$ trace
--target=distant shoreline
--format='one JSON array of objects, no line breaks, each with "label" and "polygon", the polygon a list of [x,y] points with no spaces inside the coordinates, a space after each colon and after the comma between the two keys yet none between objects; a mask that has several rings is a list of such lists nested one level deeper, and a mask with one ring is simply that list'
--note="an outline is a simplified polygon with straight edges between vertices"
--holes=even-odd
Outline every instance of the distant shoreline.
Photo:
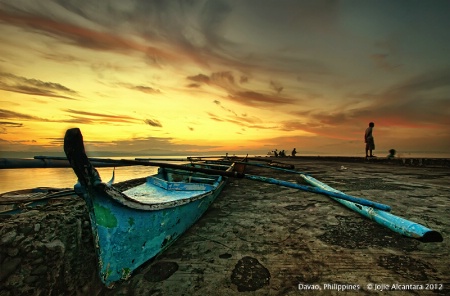
[{"label": "distant shoreline", "polygon": [[[255,161],[256,160],[276,162],[288,162],[291,160],[309,160],[340,162],[364,162],[369,163],[413,166],[424,167],[450,167],[450,158],[433,158],[411,157],[397,157],[393,158],[383,157],[377,157],[366,159],[365,157],[345,156],[288,156],[284,157],[264,156],[255,156],[248,159]],[[0,169],[49,168],[61,168],[70,167],[68,161],[62,160],[13,158],[0,158]],[[109,167],[120,166],[117,164],[111,164],[99,162],[93,162],[94,167]],[[242,158],[242,156],[229,156],[230,159],[235,158]],[[203,156],[195,156],[200,158]]]},{"label": "distant shoreline", "polygon": [[[143,153],[145,152],[136,153],[101,151],[87,151],[88,157],[113,158],[132,158],[169,158],[173,157],[180,158],[217,155],[225,156],[227,154],[230,156],[240,156],[240,157],[248,155],[250,157],[274,157],[274,155],[269,155],[267,151],[251,151],[247,152],[239,151],[221,151],[215,152],[211,151],[207,152],[176,152],[172,151]],[[43,155],[57,157],[65,157],[64,152],[53,152],[13,151],[0,151],[0,158],[12,158],[31,159],[37,155]],[[445,158],[450,159],[450,153],[445,151],[438,152],[430,151],[397,151],[396,157],[401,158]],[[364,151],[353,153],[336,154],[310,151],[303,151],[299,150],[296,157],[364,157]],[[383,152],[381,151],[376,151],[375,155],[383,158],[389,154],[388,151]],[[287,157],[290,157],[290,151],[287,151]]]}]

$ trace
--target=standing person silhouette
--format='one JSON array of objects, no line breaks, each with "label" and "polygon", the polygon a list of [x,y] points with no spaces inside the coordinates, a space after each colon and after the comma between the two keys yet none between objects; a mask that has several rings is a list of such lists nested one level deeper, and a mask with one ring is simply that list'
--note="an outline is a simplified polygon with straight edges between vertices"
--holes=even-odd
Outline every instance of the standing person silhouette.
[{"label": "standing person silhouette", "polygon": [[372,132],[373,134],[374,123],[372,122],[370,122],[368,127],[365,132],[365,140],[366,146],[365,150],[366,154],[366,158],[370,157],[374,157],[373,152],[371,151],[375,150],[375,145],[373,136]]}]

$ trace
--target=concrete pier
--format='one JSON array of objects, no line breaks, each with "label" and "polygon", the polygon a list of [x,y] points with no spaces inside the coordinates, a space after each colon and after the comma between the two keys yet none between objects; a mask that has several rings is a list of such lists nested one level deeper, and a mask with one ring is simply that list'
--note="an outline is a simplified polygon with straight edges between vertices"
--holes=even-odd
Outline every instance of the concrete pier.
[{"label": "concrete pier", "polygon": [[[415,290],[421,288],[397,286],[391,289],[409,288],[401,291],[401,295],[448,295],[450,290],[450,216],[446,213],[450,205],[450,170],[446,168],[430,168],[374,161],[337,161],[333,159],[282,159],[277,161],[294,164],[297,170],[305,172],[343,192],[392,205],[393,213],[441,232],[445,238],[442,243],[422,243],[416,240],[403,237],[353,212],[324,196],[252,181],[244,179],[233,179],[219,198],[201,220],[154,262],[143,268],[130,281],[118,286],[112,291],[106,291],[106,295],[123,295],[131,291],[137,295],[153,292],[159,295],[299,295],[306,293],[313,295],[343,295],[338,286],[347,285],[347,295],[372,295],[375,291],[397,284],[438,284],[437,289]],[[264,168],[248,167],[252,174],[269,176],[293,182],[302,182],[297,175]],[[162,270],[169,270],[171,274],[161,277]],[[318,287],[323,290],[317,291],[306,291]]]},{"label": "concrete pier", "polygon": [[[344,295],[369,295],[397,291],[396,295],[450,295],[450,216],[448,212],[450,205],[450,169],[445,166],[432,166],[372,161],[338,161],[324,157],[320,159],[294,158],[276,159],[281,162],[293,164],[296,170],[307,173],[340,191],[390,205],[394,214],[421,224],[441,233],[445,241],[437,243],[424,243],[404,237],[365,218],[325,196],[243,179],[231,179],[227,186],[203,217],[164,253],[135,272],[129,280],[118,284],[111,290],[104,288],[89,274],[81,274],[96,267],[88,250],[93,239],[86,238],[87,213],[82,213],[82,201],[74,197],[70,203],[44,206],[26,213],[0,219],[2,238],[14,231],[21,240],[5,239],[1,246],[1,264],[16,268],[1,278],[1,295],[15,295],[22,288],[37,291],[51,291],[71,295],[82,293],[106,295]],[[298,175],[266,168],[248,166],[249,173],[305,184]],[[49,219],[58,219],[59,212],[67,223],[56,232],[50,229],[43,229]],[[48,268],[35,276],[37,280],[25,282],[36,259]],[[76,283],[64,283],[71,278],[60,272],[54,272],[56,267],[73,272]],[[40,235],[44,249],[26,239],[31,235]],[[58,257],[52,260],[52,253],[46,250],[57,245]],[[37,253],[32,248],[37,248],[43,261],[28,255]],[[43,225],[36,233],[36,224]],[[76,207],[75,216],[69,211]],[[45,231],[53,235],[42,236]],[[27,230],[29,234],[22,234],[22,230]]]}]

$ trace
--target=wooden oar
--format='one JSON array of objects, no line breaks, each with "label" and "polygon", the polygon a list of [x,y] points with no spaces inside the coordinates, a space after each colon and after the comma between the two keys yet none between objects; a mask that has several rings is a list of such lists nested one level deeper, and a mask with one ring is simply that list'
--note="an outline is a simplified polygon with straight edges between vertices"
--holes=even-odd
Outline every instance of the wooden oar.
[{"label": "wooden oar", "polygon": [[391,207],[387,205],[375,202],[361,198],[352,196],[345,194],[332,191],[325,190],[317,187],[312,187],[289,182],[276,179],[259,176],[249,175],[245,174],[244,178],[252,180],[267,183],[278,185],[291,188],[299,189],[304,191],[316,193],[354,202],[358,204],[367,206],[382,210],[387,212],[391,211]]}]

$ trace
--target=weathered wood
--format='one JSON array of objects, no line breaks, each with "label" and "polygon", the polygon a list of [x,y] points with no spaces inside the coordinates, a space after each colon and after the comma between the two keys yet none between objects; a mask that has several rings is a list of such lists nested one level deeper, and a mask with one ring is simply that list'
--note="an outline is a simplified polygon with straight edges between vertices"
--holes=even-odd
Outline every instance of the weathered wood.
[{"label": "weathered wood", "polygon": [[[64,140],[64,149],[71,165],[78,178],[80,186],[75,186],[75,192],[84,198],[88,208],[98,261],[100,278],[106,286],[111,287],[116,281],[128,279],[133,271],[147,261],[167,249],[170,245],[199,219],[218,195],[225,185],[227,180],[224,175],[231,175],[232,163],[228,168],[228,174],[223,171],[194,167],[164,164],[156,175],[149,176],[144,184],[137,185],[122,192],[102,182],[97,171],[92,165],[84,150],[83,138],[79,129],[71,129],[66,132]],[[120,160],[119,163],[129,163],[143,165],[156,165],[144,162]],[[207,175],[203,172],[213,173]]]}]

